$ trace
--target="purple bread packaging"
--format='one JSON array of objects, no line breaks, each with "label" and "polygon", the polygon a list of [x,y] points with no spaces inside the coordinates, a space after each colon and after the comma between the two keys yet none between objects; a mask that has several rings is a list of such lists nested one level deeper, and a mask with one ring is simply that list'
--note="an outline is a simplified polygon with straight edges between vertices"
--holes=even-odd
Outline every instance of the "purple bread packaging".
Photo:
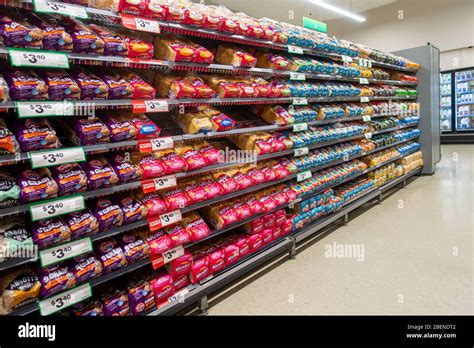
[{"label": "purple bread packaging", "polygon": [[51,126],[48,120],[41,118],[35,118],[33,119],[21,119],[16,122],[16,138],[20,146],[21,150],[25,152],[58,148],[60,144],[55,131]]},{"label": "purple bread packaging", "polygon": [[71,237],[71,232],[67,225],[59,218],[55,219],[50,219],[37,221],[32,223],[32,237],[33,241],[38,247],[43,248],[65,242],[70,241]]},{"label": "purple bread packaging", "polygon": [[120,179],[108,162],[101,156],[93,158],[82,164],[82,167],[86,173],[88,182],[87,183],[89,189],[93,190],[105,187],[109,187],[118,183]]},{"label": "purple bread packaging", "polygon": [[127,290],[129,302],[133,315],[139,315],[149,310],[155,306],[154,295],[150,285],[147,281],[141,279],[130,282],[127,287]]},{"label": "purple bread packaging", "polygon": [[41,288],[40,293],[41,297],[46,297],[73,287],[77,284],[73,274],[65,264],[58,264],[41,268],[38,268],[37,273],[41,284]]},{"label": "purple bread packaging", "polygon": [[54,167],[53,166],[51,170],[54,178],[59,187],[59,194],[60,196],[68,194],[82,192],[86,191],[87,187],[87,176],[83,169],[79,165],[75,163],[65,164]]},{"label": "purple bread packaging", "polygon": [[126,316],[130,315],[130,310],[127,293],[122,290],[115,289],[107,292],[101,295],[101,300],[103,305],[104,311],[104,316]]},{"label": "purple bread packaging", "polygon": [[87,207],[84,211],[76,212],[63,216],[62,218],[71,230],[71,239],[78,239],[87,236],[93,235],[99,231],[99,224],[97,219]]},{"label": "purple bread packaging", "polygon": [[107,230],[111,228],[121,226],[123,223],[123,213],[120,206],[108,199],[98,199],[95,205],[95,209],[93,210],[93,214],[97,219],[99,223],[99,229],[102,231]]},{"label": "purple bread packaging", "polygon": [[110,142],[110,132],[106,125],[98,118],[94,117],[92,118],[77,118],[73,120],[73,127],[78,140],[78,145],[90,145]]},{"label": "purple bread packaging", "polygon": [[74,68],[70,73],[70,75],[76,82],[81,90],[81,100],[103,100],[108,98],[109,89],[106,83],[96,76],[90,72],[85,69],[81,68]]},{"label": "purple bread packaging", "polygon": [[25,203],[42,199],[46,199],[56,197],[58,192],[58,185],[53,179],[49,170],[45,168],[37,169],[30,169],[24,170],[19,174],[18,185],[20,189],[20,202]]},{"label": "purple bread packaging", "polygon": [[108,273],[127,265],[127,260],[121,248],[118,244],[116,240],[112,238],[108,238],[103,240],[98,243],[98,247],[96,248],[98,257],[102,265],[103,269],[103,273]]},{"label": "purple bread packaging", "polygon": [[85,254],[74,258],[68,262],[68,266],[70,270],[73,274],[78,284],[86,282],[99,276],[102,274],[102,265],[98,259],[92,254]]},{"label": "purple bread packaging", "polygon": [[48,100],[48,87],[44,80],[39,77],[32,69],[16,69],[14,70],[2,68],[2,74],[9,87],[9,95],[12,100]]}]

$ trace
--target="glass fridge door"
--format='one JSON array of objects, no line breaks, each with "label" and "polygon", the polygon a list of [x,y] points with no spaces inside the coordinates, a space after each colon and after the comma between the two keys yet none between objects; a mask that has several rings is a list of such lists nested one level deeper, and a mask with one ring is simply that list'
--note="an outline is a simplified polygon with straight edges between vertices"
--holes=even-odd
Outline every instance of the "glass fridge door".
[{"label": "glass fridge door", "polygon": [[440,76],[440,128],[442,132],[450,132],[453,130],[452,125],[452,99],[451,88],[452,90],[451,83],[451,79],[452,73],[441,73]]},{"label": "glass fridge door", "polygon": [[456,131],[474,131],[474,68],[472,69],[455,72],[455,121]]}]

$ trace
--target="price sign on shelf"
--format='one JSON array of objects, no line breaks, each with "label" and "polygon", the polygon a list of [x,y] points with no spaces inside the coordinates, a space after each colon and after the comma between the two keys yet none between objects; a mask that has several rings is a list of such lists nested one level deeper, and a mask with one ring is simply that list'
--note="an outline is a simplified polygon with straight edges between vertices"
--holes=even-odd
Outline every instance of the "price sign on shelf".
[{"label": "price sign on shelf", "polygon": [[306,79],[306,75],[303,73],[290,72],[290,80],[301,81],[305,81]]},{"label": "price sign on shelf", "polygon": [[144,193],[148,193],[153,192],[167,188],[174,187],[177,185],[177,180],[176,176],[172,175],[171,175],[169,176],[168,176],[142,181],[142,188]]},{"label": "price sign on shelf", "polygon": [[150,231],[154,231],[166,226],[173,224],[181,220],[182,218],[182,214],[180,210],[176,210],[174,211],[160,215],[157,217],[153,217],[148,219],[148,223]]},{"label": "price sign on shelf", "polygon": [[287,46],[288,48],[288,53],[298,54],[302,54],[304,53],[303,48],[298,46],[289,45]]},{"label": "price sign on shelf", "polygon": [[360,78],[359,81],[360,84],[365,84],[365,85],[369,84],[369,82],[367,78]]},{"label": "price sign on shelf", "polygon": [[26,67],[49,68],[58,68],[69,69],[69,60],[67,54],[62,52],[54,52],[38,50],[34,50],[13,48],[8,49],[11,65],[17,67]]},{"label": "price sign on shelf", "polygon": [[367,139],[371,139],[372,137],[372,133],[364,133],[365,138]]},{"label": "price sign on shelf", "polygon": [[371,121],[371,116],[367,115],[363,115],[365,116],[362,116],[362,120],[365,122],[367,122]]},{"label": "price sign on shelf", "polygon": [[132,112],[135,113],[149,113],[168,112],[169,110],[169,105],[167,101],[167,100],[162,99],[164,100],[156,99],[158,100],[138,100],[132,101]]},{"label": "price sign on shelf", "polygon": [[366,59],[362,58],[359,58],[359,66],[367,68],[371,68],[372,67],[372,63],[371,60]]},{"label": "price sign on shelf", "polygon": [[160,137],[162,138],[157,138],[149,140],[146,140],[142,142],[139,142],[139,148],[140,152],[145,153],[172,148],[173,148],[174,144],[173,138],[171,137]]},{"label": "price sign on shelf", "polygon": [[312,172],[310,170],[306,170],[306,171],[299,173],[298,173],[296,178],[297,182],[300,182],[308,179],[312,177]]},{"label": "price sign on shelf", "polygon": [[81,147],[76,147],[70,148],[43,151],[33,152],[29,152],[28,155],[31,162],[32,168],[37,168],[53,166],[69,163],[81,162],[86,160],[84,149]]},{"label": "price sign on shelf", "polygon": [[129,29],[148,32],[158,34],[160,33],[160,27],[158,22],[156,21],[140,17],[132,16],[133,15],[120,14],[123,26]]},{"label": "price sign on shelf", "polygon": [[78,303],[79,303],[92,296],[92,291],[89,283],[83,284],[72,289],[53,296],[47,298],[43,300],[38,303],[39,307],[40,314],[43,316],[49,315]]},{"label": "price sign on shelf", "polygon": [[45,13],[58,14],[84,19],[88,18],[88,14],[85,7],[56,2],[55,1],[37,0],[33,0],[34,8],[35,12],[41,13]]},{"label": "price sign on shelf", "polygon": [[158,255],[154,255],[150,256],[151,261],[153,269],[156,269],[163,266],[165,264],[183,255],[184,255],[184,250],[183,246],[178,246],[176,247]]},{"label": "price sign on shelf", "polygon": [[308,130],[308,124],[306,123],[297,123],[293,124],[293,132],[297,132],[304,131]]},{"label": "price sign on shelf", "polygon": [[77,240],[40,251],[40,258],[41,266],[43,267],[75,257],[89,252],[93,250],[92,243],[90,238],[85,238]]},{"label": "price sign on shelf", "polygon": [[72,116],[74,113],[74,103],[65,101],[59,102],[47,102],[39,101],[37,102],[31,101],[27,102],[16,102],[17,111],[19,118],[34,117],[57,116]]},{"label": "price sign on shelf", "polygon": [[308,105],[308,102],[306,97],[294,97],[292,101],[292,104],[295,105]]},{"label": "price sign on shelf", "polygon": [[300,148],[294,149],[294,156],[297,157],[301,156],[306,155],[309,153],[309,148],[307,147],[304,147]]},{"label": "price sign on shelf", "polygon": [[342,55],[341,56],[341,60],[344,62],[350,63],[354,61],[353,60],[350,56]]},{"label": "price sign on shelf", "polygon": [[55,199],[44,202],[30,204],[29,208],[32,221],[36,221],[44,219],[52,218],[58,216],[82,210],[85,208],[84,197],[81,195],[77,195],[68,197]]},{"label": "price sign on shelf", "polygon": [[360,96],[360,102],[363,103],[367,103],[371,100],[368,99],[370,98],[366,96],[362,96],[361,98]]},{"label": "price sign on shelf", "polygon": [[181,303],[184,302],[185,295],[186,296],[189,292],[190,291],[186,288],[184,288],[168,298],[168,303],[179,302]]}]

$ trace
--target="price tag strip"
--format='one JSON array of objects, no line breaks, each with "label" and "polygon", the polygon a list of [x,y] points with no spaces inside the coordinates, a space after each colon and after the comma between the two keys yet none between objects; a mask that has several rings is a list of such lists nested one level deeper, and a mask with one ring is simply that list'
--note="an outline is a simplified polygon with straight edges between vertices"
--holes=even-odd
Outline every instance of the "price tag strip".
[{"label": "price tag strip", "polygon": [[292,101],[292,104],[295,105],[308,105],[308,102],[306,97],[294,97]]},{"label": "price tag strip", "polygon": [[162,99],[164,100],[133,100],[132,103],[132,112],[135,113],[149,113],[168,112],[169,110],[169,105],[167,101],[167,100]]},{"label": "price tag strip", "polygon": [[372,133],[364,133],[365,138],[367,139],[371,139],[372,137]]},{"label": "price tag strip", "polygon": [[367,96],[363,96],[361,97],[360,98],[360,102],[365,103],[369,102],[369,97]]},{"label": "price tag strip", "polygon": [[34,7],[34,11],[40,13],[44,13],[57,14],[79,18],[86,19],[88,18],[88,14],[85,7],[79,6],[63,3],[59,3],[54,1],[38,0],[33,0]]},{"label": "price tag strip", "polygon": [[55,166],[63,164],[70,163],[82,162],[86,160],[86,156],[83,147],[75,147],[71,148],[51,150],[32,152],[28,152],[28,156],[31,162],[32,168],[39,168],[44,167]]},{"label": "price tag strip", "polygon": [[353,60],[352,57],[344,55],[341,55],[341,60],[344,62],[350,63],[354,61]]},{"label": "price tag strip", "polygon": [[297,132],[304,131],[308,130],[308,124],[306,123],[295,123],[292,128],[293,132]]},{"label": "price tag strip", "polygon": [[158,34],[160,34],[160,27],[158,22],[153,20],[148,19],[131,15],[123,14],[121,13],[120,15],[123,26],[129,29],[147,32]]},{"label": "price tag strip", "polygon": [[303,54],[304,52],[302,47],[290,45],[287,45],[288,51],[288,53],[299,54]]},{"label": "price tag strip", "polygon": [[172,175],[168,176],[142,181],[142,187],[144,194],[149,193],[168,188],[177,186],[177,179],[175,175]]},{"label": "price tag strip", "polygon": [[70,116],[74,115],[74,105],[72,102],[64,101],[49,102],[39,101],[30,101],[26,102],[15,102],[16,104],[18,116],[20,118],[38,117],[53,116]]},{"label": "price tag strip", "polygon": [[305,81],[306,79],[306,75],[304,73],[290,72],[290,80],[301,81]]},{"label": "price tag strip", "polygon": [[365,116],[362,116],[362,120],[365,122],[367,122],[371,121],[371,116],[367,115],[363,115]]},{"label": "price tag strip", "polygon": [[49,315],[64,309],[73,305],[79,303],[92,296],[92,290],[90,285],[87,283],[69,290],[45,299],[38,303],[40,314],[43,316]]},{"label": "price tag strip", "polygon": [[183,255],[184,255],[184,247],[182,246],[178,246],[174,248],[169,250],[161,254],[153,256],[150,257],[153,269],[156,269],[163,266],[165,264]]},{"label": "price tag strip", "polygon": [[366,78],[360,78],[359,81],[360,84],[368,85],[369,83],[368,79]]},{"label": "price tag strip", "polygon": [[89,252],[93,250],[92,242],[90,238],[85,238],[77,240],[70,242],[61,244],[47,249],[41,250],[39,255],[40,259],[41,267],[43,267],[51,265]]},{"label": "price tag strip", "polygon": [[296,178],[297,182],[300,182],[308,179],[312,177],[312,172],[309,170],[307,170],[303,172],[297,174]]},{"label": "price tag strip", "polygon": [[174,146],[174,142],[172,137],[160,137],[162,138],[157,138],[149,140],[146,140],[139,142],[139,149],[141,153],[147,153],[155,151],[167,149],[175,147]]},{"label": "price tag strip", "polygon": [[67,197],[54,199],[37,203],[31,203],[29,207],[32,222],[44,219],[48,219],[54,217],[62,215],[67,214],[85,209],[84,195],[75,195]]},{"label": "price tag strip", "polygon": [[69,60],[67,54],[62,52],[54,52],[50,51],[36,50],[16,48],[8,48],[8,51],[11,65],[15,67],[25,67],[48,68],[70,69]]},{"label": "price tag strip", "polygon": [[294,156],[297,157],[301,156],[306,155],[309,153],[309,148],[307,147],[302,147],[304,148],[300,148],[294,149]]},{"label": "price tag strip", "polygon": [[189,290],[187,288],[183,288],[185,289],[180,290],[173,295],[168,298],[168,303],[178,302],[180,303],[184,303],[185,296],[189,293]]},{"label": "price tag strip", "polygon": [[171,212],[160,215],[156,217],[148,218],[148,223],[150,231],[154,231],[166,226],[173,224],[181,220],[182,218],[182,214],[180,210],[176,210]]}]

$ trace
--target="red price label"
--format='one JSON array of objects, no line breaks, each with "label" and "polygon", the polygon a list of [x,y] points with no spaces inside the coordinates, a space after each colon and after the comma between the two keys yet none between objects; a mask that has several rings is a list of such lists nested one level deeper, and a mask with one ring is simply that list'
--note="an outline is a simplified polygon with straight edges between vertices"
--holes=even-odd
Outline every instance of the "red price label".
[{"label": "red price label", "polygon": [[160,27],[158,22],[145,18],[124,14],[120,14],[123,26],[129,29],[154,33],[159,34],[160,32]]}]

